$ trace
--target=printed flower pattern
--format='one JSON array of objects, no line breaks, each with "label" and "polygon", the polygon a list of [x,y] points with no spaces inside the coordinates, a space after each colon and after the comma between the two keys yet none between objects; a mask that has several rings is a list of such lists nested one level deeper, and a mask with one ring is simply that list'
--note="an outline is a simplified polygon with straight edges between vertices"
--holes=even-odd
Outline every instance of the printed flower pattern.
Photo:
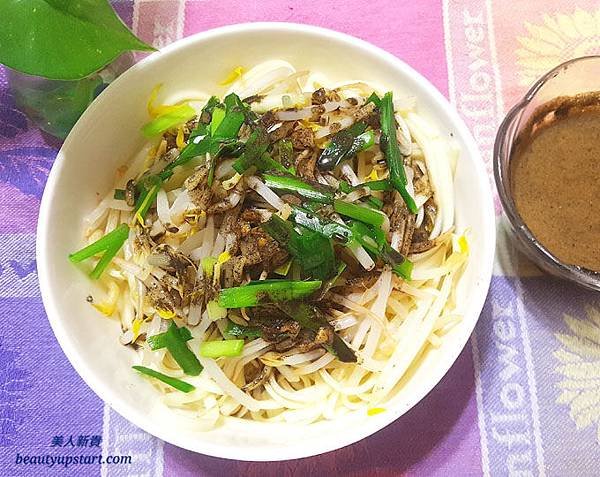
[{"label": "printed flower pattern", "polygon": [[586,309],[587,319],[578,319],[566,314],[562,317],[571,333],[556,333],[555,336],[563,346],[553,354],[561,364],[557,366],[556,371],[562,375],[562,380],[557,383],[557,388],[561,391],[556,401],[560,404],[565,404],[569,406],[569,414],[578,429],[583,429],[593,425],[597,426],[597,440],[600,445],[600,309],[588,305]]},{"label": "printed flower pattern", "polygon": [[522,48],[517,49],[517,62],[521,66],[519,82],[522,86],[529,86],[545,73],[559,64],[571,58],[583,56],[600,54],[600,8],[596,11],[585,11],[578,8],[571,14],[544,15],[541,23],[535,25],[525,21],[525,27],[529,35],[517,38]]},{"label": "printed flower pattern", "polygon": [[41,197],[49,171],[57,152],[54,149],[46,147],[20,147],[17,148],[0,151],[0,182],[6,182],[18,188],[22,193],[36,197]]},{"label": "printed flower pattern", "polygon": [[18,352],[10,350],[4,348],[2,342],[0,341],[0,372],[0,447],[4,447],[14,445],[17,433],[18,426],[23,423],[25,411],[20,404],[25,392],[31,387],[28,383],[29,372],[19,367],[17,363]]},{"label": "printed flower pattern", "polygon": [[0,136],[7,138],[13,138],[23,132],[27,131],[28,127],[26,116],[16,108],[12,95],[5,91],[0,91]]}]

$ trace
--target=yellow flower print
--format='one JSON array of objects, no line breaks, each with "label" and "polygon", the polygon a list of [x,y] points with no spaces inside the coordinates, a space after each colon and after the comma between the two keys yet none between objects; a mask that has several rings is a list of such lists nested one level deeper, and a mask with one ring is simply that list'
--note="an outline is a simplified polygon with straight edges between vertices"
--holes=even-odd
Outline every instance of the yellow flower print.
[{"label": "yellow flower print", "polygon": [[595,11],[585,11],[578,8],[571,14],[544,15],[540,24],[524,23],[528,36],[519,37],[518,41],[521,47],[517,49],[517,63],[521,68],[519,74],[519,83],[523,86],[528,86],[548,71],[563,62],[576,57],[600,54],[600,8]]},{"label": "yellow flower print", "polygon": [[592,425],[597,425],[597,440],[600,445],[600,309],[588,305],[586,309],[587,319],[578,319],[565,314],[563,318],[571,333],[555,333],[556,337],[563,346],[556,351],[554,355],[560,363],[556,368],[556,372],[562,375],[562,380],[555,385],[561,391],[555,402],[568,405],[570,409],[570,416],[579,430]]}]

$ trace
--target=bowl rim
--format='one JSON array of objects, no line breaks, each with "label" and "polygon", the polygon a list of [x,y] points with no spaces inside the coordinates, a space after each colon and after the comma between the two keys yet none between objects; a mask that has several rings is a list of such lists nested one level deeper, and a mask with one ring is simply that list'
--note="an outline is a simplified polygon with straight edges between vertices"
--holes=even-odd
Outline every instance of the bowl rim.
[{"label": "bowl rim", "polygon": [[[78,374],[99,398],[127,420],[146,432],[178,447],[202,454],[220,458],[247,461],[278,461],[309,457],[340,449],[359,441],[385,428],[420,402],[442,379],[463,351],[481,314],[491,282],[495,251],[496,238],[495,215],[491,185],[481,155],[473,137],[453,105],[423,76],[396,56],[370,43],[347,34],[316,26],[285,22],[251,22],[224,26],[200,32],[177,41],[143,59],[119,76],[108,88],[118,85],[135,72],[182,48],[221,36],[260,31],[272,33],[292,33],[314,35],[344,43],[350,48],[362,50],[369,55],[380,59],[419,83],[426,97],[447,114],[451,120],[455,131],[464,142],[466,147],[462,154],[470,156],[476,175],[481,181],[480,206],[489,213],[483,215],[482,234],[487,240],[483,249],[484,260],[478,266],[478,294],[470,299],[470,309],[478,314],[468,322],[461,339],[457,341],[450,359],[430,374],[430,385],[423,387],[408,400],[402,408],[398,407],[372,417],[356,433],[339,433],[339,439],[321,446],[286,446],[285,451],[274,453],[270,448],[266,451],[237,446],[225,446],[204,441],[201,447],[179,436],[177,432],[160,426],[121,399],[119,395],[94,374],[86,363],[78,359],[78,354],[68,335],[68,330],[61,320],[56,297],[52,290],[50,261],[45,249],[50,226],[49,216],[59,174],[57,165],[63,161],[63,153],[87,125],[89,108],[78,121],[66,139],[58,154],[49,175],[41,201],[37,227],[36,256],[41,295],[48,319],[61,348]],[[102,102],[104,95],[100,95],[93,103]]]}]

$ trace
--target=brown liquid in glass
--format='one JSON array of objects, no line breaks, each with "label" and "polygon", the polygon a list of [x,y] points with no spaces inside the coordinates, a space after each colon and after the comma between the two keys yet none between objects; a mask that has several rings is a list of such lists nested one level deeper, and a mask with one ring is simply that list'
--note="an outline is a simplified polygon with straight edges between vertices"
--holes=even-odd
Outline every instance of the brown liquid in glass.
[{"label": "brown liquid in glass", "polygon": [[511,159],[511,181],[513,196],[518,212],[537,240],[562,262],[600,272],[600,96],[595,93],[569,98],[559,98],[540,108],[518,139]]}]

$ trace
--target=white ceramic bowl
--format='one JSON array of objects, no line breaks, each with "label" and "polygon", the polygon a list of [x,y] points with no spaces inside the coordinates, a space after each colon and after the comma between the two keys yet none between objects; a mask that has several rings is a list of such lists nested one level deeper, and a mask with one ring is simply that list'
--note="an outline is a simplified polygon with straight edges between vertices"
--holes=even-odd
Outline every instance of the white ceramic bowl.
[{"label": "white ceramic bowl", "polygon": [[[117,412],[144,430],[175,445],[208,455],[245,460],[281,460],[309,456],[340,448],[364,438],[383,428],[408,411],[436,385],[454,362],[465,345],[475,325],[483,305],[490,281],[495,242],[494,213],[489,182],[476,146],[465,125],[444,97],[424,78],[397,58],[363,41],[325,29],[292,24],[262,23],[224,27],[183,39],[150,56],[123,74],[91,105],[68,136],[52,168],[42,201],[38,227],[37,248],[38,270],[42,296],[52,328],[69,361],[90,387]],[[131,370],[134,352],[118,343],[120,330],[117,322],[101,316],[84,300],[94,285],[83,273],[68,262],[67,255],[81,246],[82,218],[112,186],[115,169],[129,160],[144,144],[138,128],[147,120],[146,103],[150,91],[160,81],[172,95],[199,90],[221,94],[224,87],[215,86],[237,65],[251,66],[272,57],[287,60],[297,68],[323,72],[334,80],[361,79],[378,83],[400,94],[414,94],[417,98],[419,111],[436,124],[444,134],[453,134],[461,149],[456,172],[456,223],[459,229],[470,228],[472,237],[470,261],[459,286],[458,298],[465,319],[443,338],[442,347],[427,351],[400,390],[385,406],[386,412],[369,417],[364,411],[337,421],[325,421],[306,426],[249,422],[232,422],[208,432],[191,432],[181,429],[161,408],[157,393],[151,385]]]}]

